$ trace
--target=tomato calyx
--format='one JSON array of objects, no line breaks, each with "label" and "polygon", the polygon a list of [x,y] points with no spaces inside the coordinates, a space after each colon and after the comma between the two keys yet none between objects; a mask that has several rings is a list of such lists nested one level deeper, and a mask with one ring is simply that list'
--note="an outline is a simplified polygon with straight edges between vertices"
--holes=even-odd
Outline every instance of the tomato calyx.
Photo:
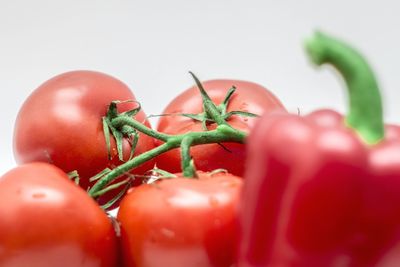
[{"label": "tomato calyx", "polygon": [[196,84],[200,91],[203,101],[203,112],[199,113],[176,113],[170,114],[152,115],[148,117],[175,116],[183,116],[202,123],[202,127],[204,131],[208,130],[208,125],[215,123],[220,124],[229,120],[232,116],[236,115],[246,117],[259,117],[259,115],[254,113],[237,110],[227,112],[228,107],[231,99],[237,89],[233,84],[228,90],[223,100],[218,106],[213,102],[207,93],[202,84],[195,74],[191,72],[189,72]]},{"label": "tomato calyx", "polygon": [[189,72],[195,81],[196,84],[199,89],[201,95],[203,99],[203,105],[204,113],[206,120],[217,123],[219,125],[228,123],[226,121],[233,115],[237,115],[249,117],[258,117],[259,115],[253,113],[241,111],[237,110],[238,111],[231,111],[227,113],[227,108],[231,99],[231,98],[236,90],[236,86],[232,86],[228,91],[222,103],[217,106],[212,100],[207,93],[202,84],[195,74],[191,72]]},{"label": "tomato calyx", "polygon": [[[183,134],[172,135],[159,132],[148,127],[132,117],[140,109],[140,105],[134,110],[121,113],[118,113],[117,106],[122,101],[113,101],[110,105],[106,116],[104,120],[105,135],[113,134],[117,144],[118,152],[122,151],[122,142],[123,138],[130,135],[137,136],[139,132],[162,141],[162,144],[148,151],[136,156],[117,166],[111,170],[106,170],[103,174],[96,178],[97,182],[89,190],[89,195],[96,198],[108,191],[122,185],[120,183],[109,186],[112,181],[123,175],[127,175],[130,170],[152,159],[161,154],[176,148],[180,148],[182,161],[181,162],[182,171],[184,177],[196,177],[196,171],[195,164],[190,153],[190,147],[198,145],[216,143],[218,144],[228,142],[243,143],[247,135],[244,131],[232,127],[227,121],[232,115],[257,116],[251,113],[239,111],[226,112],[229,102],[235,91],[234,87],[228,90],[227,94],[223,102],[217,106],[211,99],[205,90],[200,81],[193,73],[190,73],[194,79],[203,99],[203,113],[197,116],[204,116],[203,123],[205,130],[201,132],[190,132]],[[207,122],[213,122],[217,124],[216,128],[208,131]],[[128,175],[128,180],[136,179],[138,177]],[[122,184],[130,184],[125,179]]]},{"label": "tomato calyx", "polygon": [[207,93],[202,84],[195,74],[191,72],[189,72],[198,87],[203,100],[203,110],[205,111],[199,114],[184,113],[180,115],[193,119],[202,123],[203,130],[208,131],[207,124],[217,123],[219,125],[224,124],[228,121],[231,116],[236,115],[247,117],[258,117],[259,115],[252,113],[238,110],[227,112],[227,109],[230,101],[236,90],[236,88],[234,85],[230,88],[228,90],[223,101],[218,105],[213,102]]},{"label": "tomato calyx", "polygon": [[[102,119],[103,127],[103,131],[106,142],[108,154],[109,159],[111,160],[111,152],[110,131],[115,140],[117,148],[118,156],[120,161],[125,161],[123,157],[123,141],[125,137],[129,141],[131,149],[130,151],[130,155],[128,160],[132,159],[136,147],[138,142],[138,131],[135,129],[126,125],[121,128],[122,129],[117,129],[112,125],[111,120],[119,115],[124,116],[133,117],[141,110],[141,106],[139,102],[133,100],[129,100],[123,101],[117,100],[111,102],[109,106],[108,110],[106,114]],[[123,103],[135,102],[138,106],[131,110],[118,114],[117,105]]]},{"label": "tomato calyx", "polygon": [[77,170],[73,170],[75,171],[72,171],[68,173],[67,172],[67,176],[69,177],[69,179],[75,182],[75,184],[79,185],[80,181],[80,179],[79,174]]}]

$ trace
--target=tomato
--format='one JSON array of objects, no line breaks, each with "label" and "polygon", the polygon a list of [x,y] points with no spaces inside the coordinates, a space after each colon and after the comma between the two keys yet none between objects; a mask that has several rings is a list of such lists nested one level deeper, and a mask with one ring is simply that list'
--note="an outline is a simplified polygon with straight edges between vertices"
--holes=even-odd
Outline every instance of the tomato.
[{"label": "tomato", "polygon": [[[105,114],[111,101],[118,100],[135,100],[134,96],[128,87],[116,78],[99,72],[89,71],[72,71],[57,76],[47,81],[34,91],[24,103],[16,119],[14,134],[14,153],[16,160],[19,164],[36,161],[52,163],[66,172],[77,170],[80,177],[80,185],[86,190],[90,185],[89,178],[107,168],[111,168],[122,163],[118,158],[114,139],[110,137],[112,144],[111,154],[112,160],[108,159],[108,152],[103,131],[102,118]],[[153,139],[143,134],[139,134],[139,140],[134,155],[140,154],[155,147]],[[138,107],[135,102],[119,104],[120,113]],[[150,162],[133,170],[133,174],[142,174],[153,166]],[[138,120],[149,126],[145,113],[141,111],[134,117]],[[130,143],[124,139],[124,158],[128,159],[130,151]]]},{"label": "tomato", "polygon": [[[218,105],[223,101],[227,92],[233,85],[237,88],[228,106],[227,111],[244,111],[260,115],[266,112],[281,111],[285,111],[285,109],[279,100],[269,91],[265,88],[257,84],[250,82],[234,80],[212,80],[202,83],[205,89],[213,101]],[[218,144],[207,144],[191,147],[191,154],[198,170],[209,171],[222,168],[235,175],[241,176],[244,174],[245,148],[244,144],[234,143],[223,143],[222,145]],[[202,105],[202,99],[200,94],[198,88],[195,86],[188,89],[171,101],[162,114],[169,114],[192,113],[197,114],[203,112]],[[182,116],[167,115],[160,117],[157,129],[158,131],[169,134],[181,134],[193,131],[203,131],[201,122]],[[156,161],[158,168],[166,170],[173,173],[181,171],[181,158],[179,149],[174,149],[157,157]],[[257,118],[251,117],[245,117],[236,115],[228,119],[228,123],[235,128],[248,132],[254,124]],[[207,129],[215,129],[216,125],[211,123]]]},{"label": "tomato", "polygon": [[3,175],[0,179],[0,228],[0,266],[9,267],[21,267],[25,266],[34,267],[112,267],[117,265],[117,241],[113,227],[108,217],[84,191],[72,182],[64,172],[52,165],[45,163],[31,163],[17,167]]},{"label": "tomato", "polygon": [[241,178],[225,173],[212,174],[199,172],[199,179],[182,177],[159,180],[152,184],[145,184],[131,189],[122,201],[117,217],[121,226],[121,237],[123,258],[125,267],[158,267],[162,266],[185,267],[231,266],[234,260],[234,245],[236,241],[237,227],[237,209],[242,182]]}]

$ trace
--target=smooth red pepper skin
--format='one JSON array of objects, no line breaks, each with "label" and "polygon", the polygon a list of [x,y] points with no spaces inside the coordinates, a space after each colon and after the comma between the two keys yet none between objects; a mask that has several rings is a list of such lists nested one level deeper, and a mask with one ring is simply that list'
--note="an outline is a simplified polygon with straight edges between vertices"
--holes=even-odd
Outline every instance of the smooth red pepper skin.
[{"label": "smooth red pepper skin", "polygon": [[320,110],[303,117],[297,115],[283,114],[266,115],[259,120],[248,139],[248,151],[249,155],[244,187],[241,214],[241,240],[238,251],[238,267],[393,267],[400,266],[400,126],[386,126],[386,138],[377,145],[366,145],[354,130],[346,126],[343,117],[338,113],[328,110]]}]

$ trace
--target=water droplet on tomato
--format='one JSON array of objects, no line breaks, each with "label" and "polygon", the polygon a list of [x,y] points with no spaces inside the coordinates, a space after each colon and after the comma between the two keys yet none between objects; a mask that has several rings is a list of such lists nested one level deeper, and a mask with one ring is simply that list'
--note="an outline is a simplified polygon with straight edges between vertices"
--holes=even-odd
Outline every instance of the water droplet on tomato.
[{"label": "water droplet on tomato", "polygon": [[160,230],[163,235],[168,238],[174,238],[175,236],[175,232],[171,230],[166,228],[163,228]]},{"label": "water droplet on tomato", "polygon": [[208,200],[209,200],[210,205],[213,207],[217,207],[219,204],[219,200],[214,196],[210,196]]},{"label": "water droplet on tomato", "polygon": [[46,197],[46,194],[44,193],[38,192],[40,193],[36,193],[32,194],[32,197],[37,199]]},{"label": "water droplet on tomato", "polygon": [[221,187],[222,186],[226,188],[232,188],[237,187],[239,183],[236,181],[224,181],[221,183]]}]

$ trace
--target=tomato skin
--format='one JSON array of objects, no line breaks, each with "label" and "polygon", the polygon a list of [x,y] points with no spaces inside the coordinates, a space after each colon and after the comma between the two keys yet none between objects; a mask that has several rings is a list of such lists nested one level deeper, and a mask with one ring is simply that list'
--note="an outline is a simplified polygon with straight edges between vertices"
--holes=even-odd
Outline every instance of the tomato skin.
[{"label": "tomato skin", "polygon": [[67,178],[64,172],[52,165],[45,163],[31,163],[17,167],[3,175],[0,179],[0,194],[2,198],[0,205],[0,267],[20,267],[24,266],[37,267],[110,267],[117,266],[117,242],[113,227],[108,217],[84,191]]},{"label": "tomato skin", "polygon": [[[15,124],[14,135],[14,153],[17,163],[21,164],[36,161],[52,163],[66,172],[77,170],[80,177],[80,185],[86,190],[90,184],[88,179],[108,167],[111,168],[122,163],[118,158],[117,152],[114,140],[111,135],[112,148],[111,152],[112,160],[108,160],[108,154],[103,131],[102,118],[106,113],[109,103],[114,100],[135,100],[134,96],[126,85],[114,77],[96,71],[71,71],[57,76],[49,80],[37,88],[26,100],[20,110]],[[135,154],[140,154],[155,147],[153,139],[141,133]],[[152,161],[133,170],[134,174],[142,174],[152,167]],[[118,106],[120,113],[137,107],[137,103],[125,103]],[[145,113],[141,111],[134,117],[149,126]],[[124,141],[124,159],[128,158],[130,151],[129,141]]]},{"label": "tomato skin", "polygon": [[[227,111],[245,111],[260,115],[267,112],[281,111],[286,111],[281,102],[269,91],[260,85],[251,82],[236,80],[211,80],[201,83],[213,101],[218,105],[223,101],[229,88],[235,86],[236,90],[230,101]],[[226,169],[228,172],[238,176],[243,176],[244,172],[244,164],[246,156],[245,145],[236,143],[223,143],[223,146],[216,144],[208,144],[191,147],[191,154],[193,158],[197,169],[204,171],[210,171],[221,168]],[[197,114],[203,112],[202,99],[197,86],[193,86],[185,91],[170,102],[163,112],[163,114],[171,114],[190,113]],[[159,120],[157,128],[158,131],[169,134],[181,134],[193,131],[203,131],[201,122],[182,116],[162,116]],[[157,157],[156,162],[158,167],[173,173],[181,172],[181,158],[179,149],[174,149]],[[257,119],[253,117],[245,117],[236,115],[231,117],[228,121],[230,125],[247,133],[252,127]],[[212,123],[207,129],[215,129],[216,125]],[[156,141],[159,146],[161,141]]]},{"label": "tomato skin", "polygon": [[241,178],[225,173],[211,175],[199,172],[199,179],[181,178],[164,179],[151,184],[132,188],[122,201],[118,215],[121,226],[121,237],[123,258],[125,267],[158,267],[162,266],[185,267],[189,266],[194,267],[227,267],[232,265],[234,260],[234,245],[236,241],[237,227],[237,207],[239,199],[239,194],[242,184]]}]

